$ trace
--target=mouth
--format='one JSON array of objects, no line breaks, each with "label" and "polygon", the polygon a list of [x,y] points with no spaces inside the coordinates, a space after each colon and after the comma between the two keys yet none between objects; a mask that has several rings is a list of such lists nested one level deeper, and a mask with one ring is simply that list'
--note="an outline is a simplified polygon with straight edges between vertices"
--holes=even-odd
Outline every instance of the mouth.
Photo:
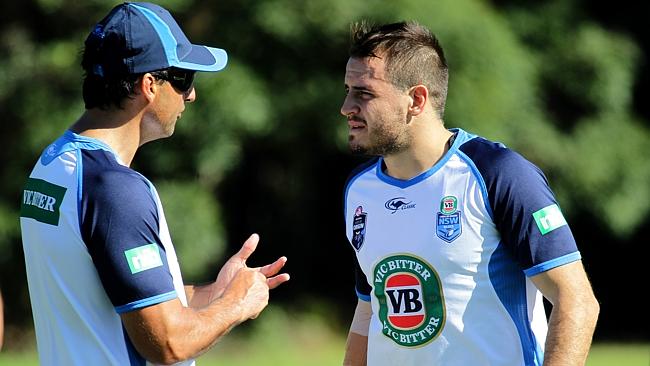
[{"label": "mouth", "polygon": [[359,131],[365,128],[366,128],[367,123],[364,121],[360,119],[356,118],[349,118],[348,121],[348,125],[351,132],[354,131]]}]

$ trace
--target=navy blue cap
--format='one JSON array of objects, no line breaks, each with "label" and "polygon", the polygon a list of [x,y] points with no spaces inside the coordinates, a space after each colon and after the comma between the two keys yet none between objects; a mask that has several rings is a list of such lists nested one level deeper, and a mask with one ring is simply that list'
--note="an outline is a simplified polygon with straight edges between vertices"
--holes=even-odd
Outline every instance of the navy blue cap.
[{"label": "navy blue cap", "polygon": [[87,72],[100,76],[134,74],[143,73],[172,67],[189,70],[214,72],[222,70],[227,65],[227,52],[222,49],[192,44],[167,10],[155,4],[139,2],[135,3],[126,2],[117,6],[101,21],[96,25],[85,41],[85,58],[90,61]]}]

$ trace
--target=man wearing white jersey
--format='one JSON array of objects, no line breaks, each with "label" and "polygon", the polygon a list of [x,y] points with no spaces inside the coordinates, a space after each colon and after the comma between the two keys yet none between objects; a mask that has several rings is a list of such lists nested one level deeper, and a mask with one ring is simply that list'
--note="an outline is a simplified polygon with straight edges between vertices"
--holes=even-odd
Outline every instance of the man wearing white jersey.
[{"label": "man wearing white jersey", "polygon": [[85,73],[83,93],[86,110],[71,128],[43,151],[24,187],[21,205],[21,227],[27,274],[40,360],[42,365],[99,365],[194,364],[192,359],[208,349],[237,324],[258,316],[268,303],[269,291],[289,279],[288,274],[278,274],[286,261],[285,256],[264,267],[250,269],[245,263],[260,239],[254,234],[245,242],[240,251],[228,260],[213,283],[203,286],[184,285],[159,197],[153,185],[143,176],[129,167],[138,148],[149,141],[170,136],[186,104],[195,100],[194,75],[197,71],[217,72],[226,67],[227,57],[225,50],[191,44],[169,12],[157,5],[146,3],[124,3],[117,6],[96,25],[85,41],[82,65]]},{"label": "man wearing white jersey", "polygon": [[[411,21],[378,26],[359,24],[352,27],[352,43],[345,75],[346,96],[340,112],[348,119],[350,148],[353,153],[377,156],[355,170],[346,184],[344,211],[348,238],[356,253],[356,290],[359,300],[348,336],[344,365],[547,365],[581,365],[585,363],[600,308],[583,268],[575,241],[542,172],[521,156],[505,147],[459,129],[445,129],[442,119],[447,91],[448,71],[442,48],[429,30]],[[544,296],[553,306],[548,322],[543,307]]]}]

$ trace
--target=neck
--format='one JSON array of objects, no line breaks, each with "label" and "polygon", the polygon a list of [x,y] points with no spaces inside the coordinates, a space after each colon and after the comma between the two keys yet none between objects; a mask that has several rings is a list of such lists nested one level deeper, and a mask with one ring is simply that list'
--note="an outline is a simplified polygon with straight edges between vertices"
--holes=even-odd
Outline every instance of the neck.
[{"label": "neck", "polygon": [[441,123],[428,123],[413,134],[413,139],[411,144],[408,148],[401,152],[384,156],[384,161],[387,167],[386,172],[389,176],[403,180],[407,180],[417,176],[430,168],[438,162],[446,153],[449,149],[448,142],[453,133],[446,129]]},{"label": "neck", "polygon": [[106,111],[98,109],[85,110],[87,111],[71,126],[70,130],[75,133],[102,141],[113,149],[122,161],[129,167],[138,148],[141,144],[140,127],[141,113],[132,113],[127,109],[122,110],[118,109],[114,109]]}]

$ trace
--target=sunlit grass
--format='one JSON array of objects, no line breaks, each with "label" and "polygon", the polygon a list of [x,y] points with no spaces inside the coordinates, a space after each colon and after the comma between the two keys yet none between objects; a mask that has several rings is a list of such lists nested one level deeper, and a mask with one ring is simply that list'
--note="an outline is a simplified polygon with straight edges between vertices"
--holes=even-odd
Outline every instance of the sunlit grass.
[{"label": "sunlit grass", "polygon": [[591,349],[587,362],[587,366],[650,366],[650,343],[596,343]]},{"label": "sunlit grass", "polygon": [[254,329],[241,331],[235,329],[224,341],[219,343],[209,352],[197,359],[197,364],[233,366],[256,365],[301,365],[320,366],[341,365],[343,357],[344,344],[345,340],[341,334],[337,334],[328,327],[322,317],[314,315],[303,315],[295,316],[275,308],[265,310],[256,322]]},{"label": "sunlit grass", "polygon": [[[212,349],[197,359],[197,366],[248,366],[252,365],[279,366],[321,366],[341,365],[345,340],[345,330],[336,330],[328,325],[325,317],[311,314],[292,314],[277,308],[272,307],[267,309],[255,320],[245,327],[235,329]],[[595,343],[592,347],[586,366],[650,366],[650,343]],[[9,348],[0,352],[0,366],[27,366],[38,365],[38,359],[34,347],[24,347],[19,351]]]}]

